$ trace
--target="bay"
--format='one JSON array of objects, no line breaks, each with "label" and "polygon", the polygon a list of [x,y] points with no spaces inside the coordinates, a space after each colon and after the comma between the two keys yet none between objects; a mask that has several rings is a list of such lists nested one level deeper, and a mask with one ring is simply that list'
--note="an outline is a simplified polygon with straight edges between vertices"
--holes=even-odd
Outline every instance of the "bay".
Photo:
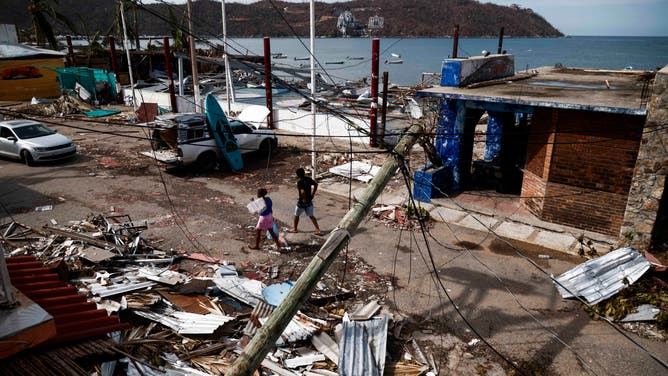
[{"label": "bay", "polygon": [[[668,65],[668,37],[631,37],[574,36],[565,38],[505,38],[502,48],[515,57],[515,71],[560,64],[567,67],[609,69],[623,69],[630,66],[634,69],[653,70]],[[380,38],[380,72],[387,71],[391,82],[400,85],[413,85],[419,82],[423,72],[440,73],[442,60],[451,56],[453,39],[448,38]],[[316,57],[320,63],[319,73],[326,78],[330,77],[338,83],[348,80],[358,80],[371,75],[371,38],[318,38],[315,42]],[[308,60],[294,60],[308,58],[308,51],[298,38],[270,38],[272,55],[281,53],[285,58],[271,60],[277,66],[308,69],[310,65]],[[496,54],[498,40],[490,38],[460,38],[458,56],[462,57],[480,55],[484,49]],[[230,53],[263,55],[263,38],[228,38]],[[384,64],[385,60],[397,60],[391,54],[401,55],[402,64]],[[309,38],[301,38],[304,45],[309,46]],[[222,44],[222,40],[210,40],[215,44]],[[342,64],[326,64],[340,61]]]}]

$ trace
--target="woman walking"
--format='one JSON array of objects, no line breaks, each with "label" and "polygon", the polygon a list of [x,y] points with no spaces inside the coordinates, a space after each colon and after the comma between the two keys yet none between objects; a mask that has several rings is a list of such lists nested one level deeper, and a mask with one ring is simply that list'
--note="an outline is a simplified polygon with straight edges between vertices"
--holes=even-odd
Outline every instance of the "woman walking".
[{"label": "woman walking", "polygon": [[272,213],[272,200],[267,196],[267,190],[261,187],[257,192],[257,197],[264,199],[265,209],[259,212],[259,218],[256,227],[256,237],[254,245],[249,246],[250,249],[259,249],[262,230],[267,230],[271,235],[276,244],[278,251],[281,247],[278,236],[274,231],[274,219]]}]

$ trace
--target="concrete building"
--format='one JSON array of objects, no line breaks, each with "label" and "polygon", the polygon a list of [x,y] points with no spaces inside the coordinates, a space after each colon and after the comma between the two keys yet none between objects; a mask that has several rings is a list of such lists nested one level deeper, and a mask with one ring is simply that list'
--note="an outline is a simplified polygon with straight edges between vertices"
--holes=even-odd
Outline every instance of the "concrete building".
[{"label": "concrete building", "polygon": [[[515,74],[513,55],[492,55],[444,60],[440,86],[418,91],[417,96],[437,99],[441,105],[434,144],[444,164],[447,178],[443,188],[453,192],[461,192],[481,187],[481,181],[492,175],[498,191],[514,195],[539,219],[617,237],[620,243],[627,243],[643,248],[666,240],[666,195],[664,191],[668,169],[668,131],[668,67],[658,71],[617,71],[546,67]],[[488,116],[484,158],[474,161],[473,150],[476,125],[485,112]]]}]

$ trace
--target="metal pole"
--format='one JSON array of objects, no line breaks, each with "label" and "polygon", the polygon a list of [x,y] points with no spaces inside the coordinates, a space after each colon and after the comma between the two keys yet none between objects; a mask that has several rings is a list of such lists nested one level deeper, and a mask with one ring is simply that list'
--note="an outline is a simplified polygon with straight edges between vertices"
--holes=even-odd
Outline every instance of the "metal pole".
[{"label": "metal pole", "polygon": [[171,62],[172,58],[169,45],[169,38],[164,36],[163,40],[165,63],[166,72],[168,77],[168,88],[170,97],[170,101],[173,114],[178,112],[176,99],[173,79],[173,75]]},{"label": "metal pole", "polygon": [[232,79],[229,64],[227,51],[228,47],[227,42],[226,16],[225,7],[225,1],[223,0],[221,2],[221,12],[223,33],[224,59],[225,66],[226,84],[226,96],[228,115],[231,113],[231,91]]},{"label": "metal pole", "polygon": [[183,96],[184,94],[184,71],[183,58],[179,56],[178,61],[178,66],[179,86],[179,96]]},{"label": "metal pole", "polygon": [[381,126],[378,130],[378,137],[380,145],[384,145],[384,138],[386,127],[387,98],[388,94],[388,85],[389,75],[386,70],[383,74],[382,84],[383,86],[382,98],[381,119]]},{"label": "metal pole", "polygon": [[311,154],[312,178],[315,179],[317,174],[316,142],[316,118],[317,108],[315,103],[316,99],[317,86],[315,72],[315,0],[310,0],[310,59],[311,81],[311,101],[312,129],[313,133],[312,135],[311,146],[312,152]]},{"label": "metal pole", "polygon": [[130,86],[132,93],[132,101],[134,110],[138,109],[137,108],[135,93],[133,73],[132,70],[132,65],[130,51],[130,43],[127,37],[127,32],[125,19],[124,12],[124,4],[125,3],[121,2],[121,15],[124,37],[124,46],[126,53],[128,64],[128,69],[130,82]]},{"label": "metal pole", "polygon": [[270,37],[264,37],[264,64],[266,99],[266,105],[269,111],[267,118],[267,125],[269,129],[274,129],[273,112],[272,83],[271,82],[271,56]]},{"label": "metal pole", "polygon": [[394,149],[394,153],[390,155],[359,199],[354,202],[353,206],[342,219],[296,282],[284,299],[258,331],[228,371],[225,376],[240,376],[251,375],[257,368],[283,331],[299,308],[309,297],[314,287],[347,243],[369,211],[388,182],[394,175],[403,162],[403,157],[408,154],[424,128],[417,124],[411,127]]},{"label": "metal pole", "polygon": [[369,146],[374,147],[378,147],[377,136],[377,119],[378,97],[378,84],[379,62],[379,46],[380,42],[378,38],[374,38],[372,41],[372,64],[371,87],[370,123],[370,135]]},{"label": "metal pole", "polygon": [[195,105],[195,112],[200,112],[201,102],[199,89],[198,82],[198,76],[196,56],[195,47],[195,42],[193,34],[192,15],[192,0],[188,0],[187,3],[188,23],[189,27],[188,31],[189,33],[190,57],[191,61],[191,67],[192,71],[191,75],[193,82],[193,89]]},{"label": "metal pole", "polygon": [[504,33],[504,27],[501,27],[499,35],[498,46],[497,50],[497,54],[501,54],[502,53],[502,49]]},{"label": "metal pole", "polygon": [[454,32],[453,49],[452,54],[452,58],[457,58],[458,49],[459,29],[459,24],[456,24],[455,27]]}]

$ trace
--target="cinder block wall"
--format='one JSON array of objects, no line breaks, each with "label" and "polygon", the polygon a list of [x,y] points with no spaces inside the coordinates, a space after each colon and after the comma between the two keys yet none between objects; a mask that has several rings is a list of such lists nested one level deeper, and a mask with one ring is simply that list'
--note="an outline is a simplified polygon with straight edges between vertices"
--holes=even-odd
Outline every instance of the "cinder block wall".
[{"label": "cinder block wall", "polygon": [[522,202],[541,219],[614,236],[618,234],[622,224],[644,122],[644,117],[627,115],[558,109],[536,109],[530,131],[527,166],[523,184],[522,196],[536,196],[541,192],[535,188],[544,183],[543,200],[526,198]]}]

